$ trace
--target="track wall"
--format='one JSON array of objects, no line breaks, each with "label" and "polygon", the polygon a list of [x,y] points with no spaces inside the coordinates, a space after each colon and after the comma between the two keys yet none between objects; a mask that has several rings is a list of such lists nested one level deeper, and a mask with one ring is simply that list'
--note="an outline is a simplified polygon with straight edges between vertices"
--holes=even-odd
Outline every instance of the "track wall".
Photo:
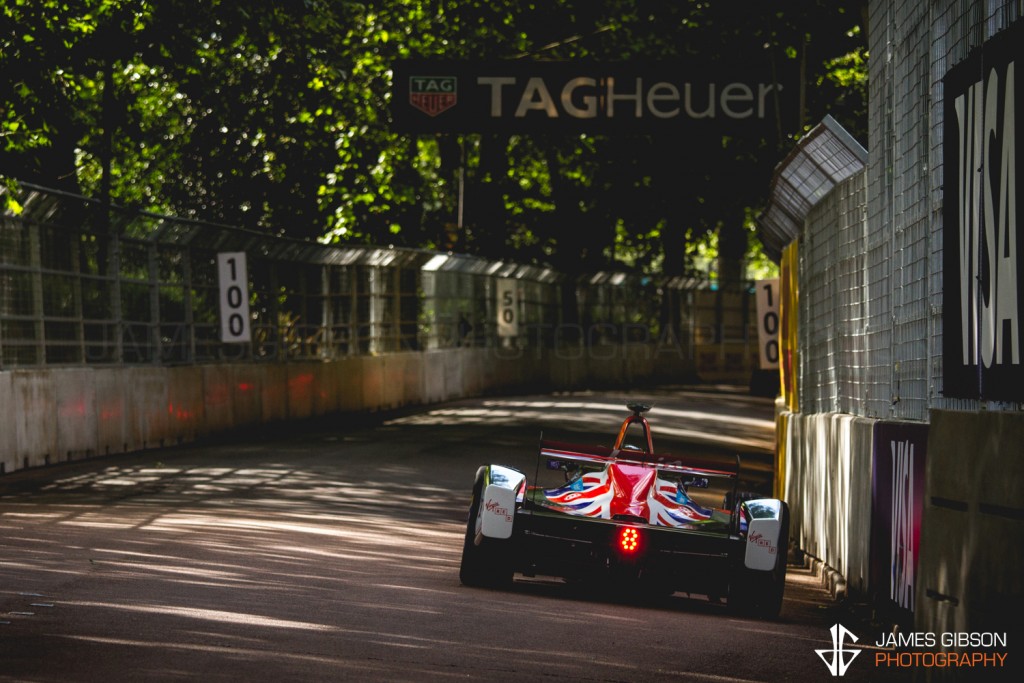
[{"label": "track wall", "polygon": [[0,371],[0,473],[107,454],[151,449],[250,426],[343,413],[384,410],[502,392],[536,389],[561,390],[593,386],[679,381],[693,378],[693,363],[675,351],[637,344],[591,348],[569,354],[552,350],[504,351],[497,349],[458,349],[352,357],[335,361],[262,364],[251,363],[172,367],[110,367]]}]

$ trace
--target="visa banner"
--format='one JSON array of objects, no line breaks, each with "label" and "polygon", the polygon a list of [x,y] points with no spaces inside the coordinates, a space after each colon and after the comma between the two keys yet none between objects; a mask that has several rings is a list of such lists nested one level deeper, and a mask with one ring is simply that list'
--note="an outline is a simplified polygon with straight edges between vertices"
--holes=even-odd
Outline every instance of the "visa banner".
[{"label": "visa banner", "polygon": [[1024,239],[1019,230],[1017,198],[1024,196],[1024,185],[1016,172],[1024,137],[1016,133],[1024,84],[1018,86],[1017,61],[1024,67],[1024,23],[1017,22],[988,41],[944,77],[943,167],[943,394],[950,397],[1016,401],[1024,398],[1024,359],[1021,305],[1024,301]]}]

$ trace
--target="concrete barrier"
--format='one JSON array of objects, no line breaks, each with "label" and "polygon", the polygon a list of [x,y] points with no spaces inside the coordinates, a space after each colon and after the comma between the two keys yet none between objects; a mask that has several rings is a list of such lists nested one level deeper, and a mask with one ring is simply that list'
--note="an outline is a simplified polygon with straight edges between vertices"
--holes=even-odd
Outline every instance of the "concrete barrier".
[{"label": "concrete barrier", "polygon": [[444,371],[443,380],[444,391],[443,400],[451,400],[463,398],[466,394],[463,373],[464,367],[460,361],[460,356],[465,355],[469,356],[467,352],[461,352],[454,350],[440,351]]},{"label": "concrete barrier", "polygon": [[784,413],[779,417],[785,421],[785,428],[777,431],[783,435],[784,473],[783,495],[790,507],[792,526],[791,537],[801,549],[840,573],[852,589],[869,592],[870,544],[872,486],[871,471],[874,421],[842,414],[829,413],[808,415]]},{"label": "concrete barrier", "polygon": [[1017,450],[1024,441],[1024,414],[1003,412],[968,412],[932,410],[921,535],[920,569],[916,587],[915,625],[918,630],[936,632],[1013,632],[1024,604],[1021,570],[1024,562],[1024,462],[1019,451],[1007,458],[1007,445]]},{"label": "concrete barrier", "polygon": [[242,392],[237,391],[235,380],[235,366],[223,365],[201,366],[201,386],[203,394],[203,431],[213,433],[233,428],[236,423],[235,404],[236,396]]},{"label": "concrete barrier", "polygon": [[13,374],[0,372],[0,475],[18,468],[14,455],[17,447],[16,432],[16,407],[13,391]]},{"label": "concrete barrier", "polygon": [[845,571],[844,575],[848,584],[854,589],[866,594],[870,589],[870,572],[871,552],[870,548],[872,515],[872,462],[876,421],[863,418],[849,418],[845,420],[844,433],[839,437],[841,442],[851,443],[848,453],[848,462],[844,465],[850,472],[849,504],[851,512],[847,520],[847,541]]},{"label": "concrete barrier", "polygon": [[323,371],[324,364],[306,361],[287,364],[287,386],[286,390],[288,410],[287,415],[288,419],[304,419],[314,416],[314,388],[317,382],[317,378]]},{"label": "concrete barrier", "polygon": [[128,411],[125,382],[120,369],[99,369],[94,371],[95,407],[97,420],[96,451],[99,455],[129,451]]},{"label": "concrete barrier", "polygon": [[423,402],[423,359],[420,353],[401,353],[384,357],[384,377],[382,406],[386,408],[395,408],[407,405],[415,405]]},{"label": "concrete barrier", "polygon": [[[880,618],[912,619],[914,631],[936,633],[1014,632],[1017,616],[1024,608],[1024,578],[1019,572],[1024,560],[1024,458],[1012,457],[1024,439],[1024,415],[1019,413],[932,410],[929,423],[891,422],[834,414],[804,415],[780,411],[778,432],[784,463],[783,495],[791,507],[792,537],[800,548],[820,562],[833,578],[829,585],[842,594],[848,589],[873,603]],[[923,505],[914,482],[915,457],[924,459]],[[913,547],[914,510],[921,506],[919,550]],[[909,584],[911,601],[899,590]],[[872,522],[873,511],[882,513]]]},{"label": "concrete barrier", "polygon": [[447,371],[444,362],[444,355],[448,352],[436,350],[423,353],[423,402],[429,404],[443,402],[447,397],[445,386],[446,375]]},{"label": "concrete barrier", "polygon": [[[154,440],[150,445],[154,447],[194,440],[198,436],[213,433],[229,427],[233,408],[230,408],[224,422],[216,425],[210,425],[204,385],[204,367],[199,366],[173,367],[174,371],[163,375],[167,393],[167,421],[164,433],[159,441]],[[226,388],[228,395],[222,399],[225,406],[233,406],[234,389],[230,387]]]},{"label": "concrete barrier", "polygon": [[328,371],[335,376],[335,388],[338,398],[338,409],[342,412],[358,412],[367,408],[363,398],[363,357],[353,357],[330,363]]},{"label": "concrete barrier", "polygon": [[[15,406],[15,447],[12,468],[42,466],[54,460],[57,452],[56,399],[53,373],[44,369],[15,373],[11,384],[12,398],[10,404]],[[43,420],[37,420],[37,416],[44,416]]]},{"label": "concrete barrier", "polygon": [[258,376],[260,397],[261,423],[271,423],[287,419],[288,415],[288,406],[287,383],[288,369],[287,365],[276,363],[256,366],[260,369]]},{"label": "concrete barrier", "polygon": [[67,369],[56,371],[53,375],[55,399],[57,443],[54,457],[55,461],[78,459],[92,456],[96,453],[98,421],[95,374],[87,369]]},{"label": "concrete barrier", "polygon": [[162,445],[169,433],[169,416],[176,410],[181,411],[183,407],[175,405],[168,400],[167,383],[170,369],[148,368],[130,368],[106,370],[122,384],[125,395],[126,419],[126,429],[125,450],[133,451]]},{"label": "concrete barrier", "polygon": [[231,367],[230,380],[233,397],[233,427],[243,427],[260,423],[264,417],[262,388],[265,382],[266,367],[255,365],[235,365]]},{"label": "concrete barrier", "polygon": [[523,350],[512,348],[473,348],[354,357],[322,363],[312,362],[156,367],[144,366],[0,371],[0,473],[72,459],[159,447],[256,424],[302,419],[342,412],[369,411],[440,402],[491,393],[533,389],[565,390],[594,386],[626,386],[645,381],[679,382],[693,378],[693,364],[675,354],[660,354],[655,347],[640,343],[589,349]]},{"label": "concrete barrier", "polygon": [[384,374],[383,370],[384,362],[383,357],[377,356],[370,356],[362,358],[361,393],[361,401],[365,410],[376,410],[383,407],[384,395]]}]

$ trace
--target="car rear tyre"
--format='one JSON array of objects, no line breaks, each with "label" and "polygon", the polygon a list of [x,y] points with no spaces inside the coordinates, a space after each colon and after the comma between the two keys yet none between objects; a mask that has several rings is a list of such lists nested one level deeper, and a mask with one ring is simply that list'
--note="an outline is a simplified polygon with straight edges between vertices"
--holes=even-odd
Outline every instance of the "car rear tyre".
[{"label": "car rear tyre", "polygon": [[765,585],[757,609],[758,616],[767,619],[773,619],[777,618],[781,610],[785,585],[788,560],[789,532],[789,514],[788,507],[784,502],[782,508],[781,527],[775,566],[771,572],[765,577]]},{"label": "car rear tyre", "polygon": [[507,556],[509,542],[480,536],[478,532],[483,482],[479,477],[473,489],[473,496],[469,511],[460,568],[460,580],[464,585],[476,587],[505,587],[511,584],[513,576],[511,558]]},{"label": "car rear tyre", "polygon": [[781,526],[775,565],[771,571],[756,571],[742,567],[738,570],[730,583],[728,599],[728,607],[733,613],[767,619],[776,619],[781,611],[786,578],[789,536],[789,515],[788,506],[783,502],[782,507]]}]

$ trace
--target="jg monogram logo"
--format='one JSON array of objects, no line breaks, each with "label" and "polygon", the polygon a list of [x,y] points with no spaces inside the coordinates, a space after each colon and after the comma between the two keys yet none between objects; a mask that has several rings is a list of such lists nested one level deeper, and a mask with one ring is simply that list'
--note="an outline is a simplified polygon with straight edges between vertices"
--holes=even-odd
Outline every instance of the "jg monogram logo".
[{"label": "jg monogram logo", "polygon": [[[826,665],[833,677],[843,677],[854,660],[862,651],[858,649],[843,649],[848,635],[854,644],[858,641],[857,636],[837,622],[830,630],[832,636],[833,646],[832,650],[824,649],[814,650]],[[831,661],[827,658],[831,654]],[[849,655],[848,660],[845,655]]]}]

